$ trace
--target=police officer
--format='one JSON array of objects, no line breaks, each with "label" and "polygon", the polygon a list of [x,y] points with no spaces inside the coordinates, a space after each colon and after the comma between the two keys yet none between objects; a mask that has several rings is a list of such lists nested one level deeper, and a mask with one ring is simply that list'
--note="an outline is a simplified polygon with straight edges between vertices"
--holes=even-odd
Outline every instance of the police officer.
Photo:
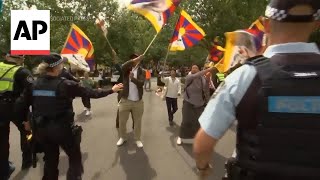
[{"label": "police officer", "polygon": [[[81,180],[81,176],[83,172],[80,147],[81,135],[82,130],[81,127],[74,124],[74,114],[72,104],[72,99],[75,97],[81,97],[100,98],[121,90],[122,88],[122,84],[115,85],[111,90],[93,90],[82,87],[76,82],[59,77],[63,67],[64,58],[57,54],[51,54],[51,55],[43,57],[43,62],[38,66],[37,70],[40,76],[34,83],[32,88],[28,89],[19,100],[17,104],[17,109],[18,113],[24,115],[29,105],[32,105],[33,116],[32,121],[33,131],[38,141],[43,145],[45,156],[45,163],[43,180],[58,180],[59,146],[65,151],[69,158],[69,169],[67,175],[67,180]],[[29,129],[29,123],[26,123],[26,129]]]},{"label": "police officer", "polygon": [[21,66],[24,61],[24,56],[13,55],[7,54],[4,62],[0,62],[0,112],[1,116],[0,121],[0,177],[4,179],[8,178],[14,169],[11,162],[8,162],[9,154],[9,141],[10,121],[14,122],[14,123],[18,128],[20,132],[21,140],[22,160],[22,169],[26,169],[31,167],[31,149],[27,141],[27,136],[28,132],[24,128],[22,121],[18,121],[14,111],[14,104],[16,100],[25,89],[31,86],[32,77],[30,71],[26,69]]},{"label": "police officer", "polygon": [[236,146],[237,152],[236,161],[230,170],[229,179],[252,180],[294,180],[298,179],[309,180],[320,179],[320,146],[319,142],[320,132],[320,89],[319,85],[320,73],[320,52],[315,43],[307,43],[310,35],[320,24],[320,0],[271,0],[266,11],[266,15],[269,19],[265,21],[265,25],[268,41],[268,47],[262,56],[256,57],[247,64],[239,68],[228,76],[212,98],[199,120],[201,127],[195,139],[194,152],[197,166],[201,176],[207,176],[210,169],[209,162],[215,145],[237,118],[238,121],[237,142]]},{"label": "police officer", "polygon": [[80,83],[80,80],[75,77],[68,71],[66,67],[65,66],[62,70],[61,74],[59,76],[64,78],[68,80],[74,81]]}]

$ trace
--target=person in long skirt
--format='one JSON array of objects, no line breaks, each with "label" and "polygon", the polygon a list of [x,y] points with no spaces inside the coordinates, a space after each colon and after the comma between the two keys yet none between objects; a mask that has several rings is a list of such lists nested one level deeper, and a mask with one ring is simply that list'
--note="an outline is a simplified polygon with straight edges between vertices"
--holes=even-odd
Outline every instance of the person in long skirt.
[{"label": "person in long skirt", "polygon": [[193,65],[190,74],[186,76],[185,83],[185,88],[183,105],[182,110],[182,121],[180,129],[179,136],[177,140],[177,144],[180,145],[184,142],[187,142],[193,139],[200,127],[198,120],[203,111],[209,99],[209,88],[207,78],[205,78],[205,74],[214,70],[214,66],[205,70],[201,71],[198,65]]}]

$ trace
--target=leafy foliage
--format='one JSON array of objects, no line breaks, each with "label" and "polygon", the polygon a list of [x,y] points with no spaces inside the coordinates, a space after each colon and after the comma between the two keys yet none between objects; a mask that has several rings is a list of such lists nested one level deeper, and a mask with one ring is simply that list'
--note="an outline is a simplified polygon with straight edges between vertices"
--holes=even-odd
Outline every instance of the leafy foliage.
[{"label": "leafy foliage", "polygon": [[[10,49],[10,9],[22,9],[34,5],[39,9],[51,9],[51,51],[60,52],[64,44],[72,22],[77,25],[86,33],[93,43],[95,50],[95,59],[98,64],[111,64],[111,50],[101,32],[94,24],[96,18],[101,12],[105,14],[107,25],[108,23],[108,37],[113,47],[122,61],[126,61],[131,53],[137,53],[142,54],[156,33],[150,23],[142,17],[125,9],[120,9],[117,0],[43,0],[39,1],[35,0],[6,0],[4,3],[3,15],[0,19],[0,51],[6,51]],[[227,32],[246,28],[256,19],[263,14],[268,0],[241,0],[184,0],[167,25],[158,36],[154,43],[146,55],[145,62],[153,61],[156,62],[165,58],[167,51],[170,39],[181,9],[185,9],[193,18],[198,25],[203,28],[207,35],[203,41],[198,45],[183,52],[169,53],[168,63],[175,65],[190,65],[193,63],[203,63],[210,49],[210,44],[216,36],[220,36],[220,43],[223,44],[224,40],[224,33]],[[312,40],[320,43],[320,30],[312,36]],[[31,66],[38,62],[34,61],[27,63]]]}]

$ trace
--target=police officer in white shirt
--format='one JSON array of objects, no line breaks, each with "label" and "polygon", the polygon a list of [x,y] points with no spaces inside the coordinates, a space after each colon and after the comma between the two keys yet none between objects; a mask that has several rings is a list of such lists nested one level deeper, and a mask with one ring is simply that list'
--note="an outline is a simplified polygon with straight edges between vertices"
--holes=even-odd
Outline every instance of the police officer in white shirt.
[{"label": "police officer in white shirt", "polygon": [[315,43],[307,43],[311,34],[320,24],[320,0],[271,0],[266,11],[266,16],[270,19],[265,21],[265,27],[269,46],[262,56],[254,57],[245,65],[236,70],[226,78],[224,82],[216,91],[199,120],[201,127],[196,137],[194,145],[194,151],[196,163],[201,176],[208,176],[210,168],[209,162],[213,152],[213,148],[236,119],[238,120],[237,141],[237,155],[235,163],[230,169],[229,179],[288,180],[302,179],[307,180],[320,179],[319,155],[320,147],[319,143],[313,143],[318,141],[320,125],[320,89],[319,85],[320,73],[320,52]]}]

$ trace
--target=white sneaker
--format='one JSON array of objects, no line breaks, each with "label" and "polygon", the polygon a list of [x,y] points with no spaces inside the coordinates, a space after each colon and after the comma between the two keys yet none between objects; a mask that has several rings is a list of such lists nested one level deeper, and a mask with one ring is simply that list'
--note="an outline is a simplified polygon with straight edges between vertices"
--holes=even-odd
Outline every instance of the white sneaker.
[{"label": "white sneaker", "polygon": [[182,143],[182,141],[180,137],[178,137],[177,142],[176,141],[177,145],[181,145]]},{"label": "white sneaker", "polygon": [[123,145],[123,144],[127,141],[122,138],[120,138],[117,143],[116,145],[119,146]]},{"label": "white sneaker", "polygon": [[89,110],[87,110],[85,115],[88,116],[89,116],[93,113]]},{"label": "white sneaker", "polygon": [[138,148],[142,148],[143,146],[143,145],[141,141],[136,141],[136,144]]}]

